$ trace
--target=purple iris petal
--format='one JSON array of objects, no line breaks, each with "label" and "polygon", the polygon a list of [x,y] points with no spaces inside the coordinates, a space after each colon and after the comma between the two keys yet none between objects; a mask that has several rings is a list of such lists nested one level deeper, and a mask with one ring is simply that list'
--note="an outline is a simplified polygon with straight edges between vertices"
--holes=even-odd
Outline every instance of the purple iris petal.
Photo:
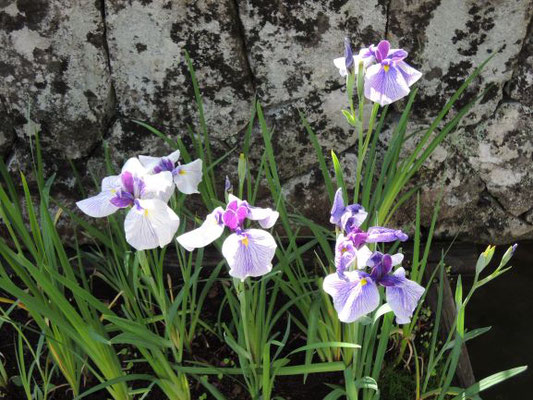
[{"label": "purple iris petal", "polygon": [[272,268],[272,260],[274,256],[276,248],[276,244],[274,239],[270,233],[259,229],[248,229],[238,233],[232,233],[224,242],[222,248],[222,252],[230,268],[229,272],[231,276],[244,280],[247,276],[256,277],[261,276],[269,272]]},{"label": "purple iris petal", "polygon": [[232,230],[236,230],[239,226],[239,219],[236,212],[234,210],[228,209],[223,213],[223,214],[222,218],[224,223],[228,228]]},{"label": "purple iris petal", "polygon": [[236,230],[238,228],[242,228],[243,223],[249,212],[247,205],[247,203],[243,201],[239,202],[236,200],[229,203],[222,217],[222,219],[225,225],[232,230]]},{"label": "purple iris petal", "polygon": [[230,180],[228,176],[226,176],[225,181],[225,192],[226,192],[230,193],[233,189],[233,187]]},{"label": "purple iris petal", "polygon": [[377,46],[376,53],[375,51],[377,62],[381,62],[387,58],[390,48],[390,43],[386,40],[381,40]]},{"label": "purple iris petal", "polygon": [[158,164],[154,167],[153,172],[157,174],[158,173],[163,171],[167,171],[172,172],[174,168],[174,163],[169,159],[164,157],[162,158],[161,158]]},{"label": "purple iris petal", "polygon": [[406,58],[408,54],[405,50],[401,49],[398,49],[394,51],[389,53],[387,57],[388,58],[395,62],[399,62]]},{"label": "purple iris petal", "polygon": [[368,236],[366,240],[367,243],[377,243],[392,242],[397,240],[402,241],[406,241],[409,237],[403,231],[382,227],[377,226],[373,227],[370,227],[367,232]]},{"label": "purple iris petal", "polygon": [[422,75],[422,73],[412,67],[407,63],[403,61],[398,61],[397,64],[398,69],[407,83],[409,87],[413,85],[415,82],[419,80]]},{"label": "purple iris petal", "polygon": [[345,207],[343,197],[342,190],[340,187],[336,192],[335,194],[333,203],[331,211],[330,223],[338,225],[340,224],[341,218],[344,212]]},{"label": "purple iris petal", "polygon": [[346,280],[341,278],[336,274],[328,275],[325,279],[323,285],[323,289],[332,296],[335,308],[338,314],[339,320],[346,323],[352,322],[373,311],[379,304],[380,297],[379,292],[375,283],[368,275],[360,271],[351,271],[346,273]]},{"label": "purple iris petal", "polygon": [[346,37],[344,41],[345,49],[344,54],[345,62],[345,66],[347,71],[352,71],[354,67],[354,61],[353,54],[349,38]]},{"label": "purple iris petal", "polygon": [[366,98],[383,106],[390,104],[406,96],[410,92],[408,84],[402,74],[393,61],[389,59],[385,59],[379,64],[374,65],[368,68],[365,77],[364,92]]},{"label": "purple iris petal", "polygon": [[343,214],[341,218],[341,226],[346,232],[350,232],[355,230],[359,228],[363,224],[366,219],[368,214],[362,206],[358,204],[353,204],[346,207]]},{"label": "purple iris petal", "polygon": [[367,262],[367,265],[372,268],[371,276],[374,281],[381,283],[381,281],[385,276],[389,274],[392,268],[392,257],[388,254],[383,254],[379,252],[374,252]]},{"label": "purple iris petal", "polygon": [[134,203],[134,198],[132,194],[124,190],[119,190],[114,197],[110,199],[110,202],[115,206],[121,208],[125,208],[133,205]]},{"label": "purple iris petal", "polygon": [[124,190],[132,194],[134,193],[134,177],[132,173],[128,172],[122,172],[120,176]]},{"label": "purple iris petal", "polygon": [[356,250],[352,242],[343,235],[339,235],[336,242],[335,251],[335,264],[338,275],[342,278],[344,277],[344,273],[352,266],[356,259]]},{"label": "purple iris petal", "polygon": [[396,322],[399,324],[405,324],[410,322],[413,313],[421,297],[424,292],[424,288],[417,283],[405,277],[405,270],[400,267],[395,271],[393,275],[388,277],[386,283],[393,283],[386,286],[386,298],[391,308],[396,316]]}]

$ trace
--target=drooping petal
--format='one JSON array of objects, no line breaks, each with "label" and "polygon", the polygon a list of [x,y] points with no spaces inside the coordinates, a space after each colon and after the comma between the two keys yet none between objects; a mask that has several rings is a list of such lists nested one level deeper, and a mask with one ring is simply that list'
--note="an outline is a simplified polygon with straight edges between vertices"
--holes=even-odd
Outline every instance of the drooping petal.
[{"label": "drooping petal", "polygon": [[76,204],[79,209],[86,214],[92,217],[97,218],[104,217],[112,214],[120,208],[111,203],[111,199],[116,196],[116,191],[112,190],[105,190],[97,195],[77,202]]},{"label": "drooping petal", "polygon": [[341,218],[344,212],[345,206],[343,197],[342,188],[338,188],[335,194],[331,211],[330,223],[335,224],[340,226],[340,224]]},{"label": "drooping petal", "polygon": [[388,58],[396,62],[400,62],[401,61],[408,56],[408,54],[405,50],[401,49],[390,49],[388,54],[387,57]]},{"label": "drooping petal", "polygon": [[174,212],[166,203],[159,199],[147,199],[143,200],[136,200],[135,206],[131,208],[126,217],[124,223],[126,237],[126,241],[137,250],[152,249],[158,247],[163,247],[171,242],[179,226],[179,218]]},{"label": "drooping petal", "polygon": [[422,73],[415,69],[405,62],[401,61],[397,63],[397,66],[402,75],[406,82],[409,87],[411,86],[422,77]]},{"label": "drooping petal", "polygon": [[264,208],[258,207],[248,206],[248,213],[247,218],[251,220],[256,220],[262,228],[267,229],[271,228],[276,222],[279,216],[279,212],[275,211],[270,208]]},{"label": "drooping petal", "polygon": [[247,277],[256,277],[264,275],[272,270],[272,260],[274,256],[276,248],[276,244],[274,239],[271,234],[266,231],[258,229],[249,229],[238,233],[232,233],[224,242],[222,248],[222,253],[226,260],[230,268],[229,274],[234,277],[243,280]]},{"label": "drooping petal", "polygon": [[379,305],[380,297],[377,287],[370,277],[359,271],[352,271],[345,274],[346,279],[342,279],[336,273],[328,275],[324,280],[323,284],[323,288],[325,292],[332,296],[335,308],[338,314],[339,320],[346,323],[352,322],[373,311]]},{"label": "drooping petal", "polygon": [[172,173],[168,171],[163,171],[153,175],[148,175],[143,178],[144,184],[144,188],[140,197],[143,199],[159,199],[165,202],[168,202],[174,191],[174,186],[173,182]]},{"label": "drooping petal", "polygon": [[366,240],[367,243],[373,243],[390,242],[398,240],[401,241],[405,241],[408,239],[408,235],[403,232],[404,231],[382,227],[375,226],[368,228],[367,234],[368,233]]},{"label": "drooping petal", "polygon": [[208,245],[220,237],[224,230],[224,225],[221,218],[224,211],[222,207],[218,207],[213,211],[207,215],[205,220],[200,227],[178,236],[177,240],[180,245],[184,247],[187,251],[191,251],[196,248],[202,248]]},{"label": "drooping petal", "polygon": [[364,91],[365,97],[374,102],[378,103],[382,106],[390,104],[406,96],[410,90],[400,70],[391,63],[390,65],[375,64],[368,68],[365,76]]},{"label": "drooping petal", "polygon": [[386,298],[391,308],[396,316],[396,322],[399,324],[405,324],[410,322],[413,313],[416,308],[421,297],[424,292],[424,288],[417,283],[406,278],[404,268],[400,267],[395,271],[393,275],[389,275],[383,282],[386,287]]},{"label": "drooping petal", "polygon": [[175,169],[174,176],[174,181],[179,191],[186,194],[198,193],[198,186],[202,179],[202,159],[197,159],[187,164],[181,165]]}]

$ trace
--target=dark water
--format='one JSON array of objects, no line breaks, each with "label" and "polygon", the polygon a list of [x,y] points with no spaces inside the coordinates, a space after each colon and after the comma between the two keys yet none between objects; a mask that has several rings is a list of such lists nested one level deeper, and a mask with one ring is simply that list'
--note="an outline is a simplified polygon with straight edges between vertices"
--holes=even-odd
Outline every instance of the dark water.
[{"label": "dark water", "polygon": [[[533,242],[521,242],[510,264],[514,268],[477,291],[467,309],[467,317],[466,324],[470,329],[488,326],[493,326],[489,332],[469,342],[468,348],[476,379],[480,379],[500,371],[522,365],[529,365],[529,370],[482,393],[481,397],[485,400],[504,400],[533,399]],[[506,246],[501,246],[501,251],[493,259],[502,254]]]}]

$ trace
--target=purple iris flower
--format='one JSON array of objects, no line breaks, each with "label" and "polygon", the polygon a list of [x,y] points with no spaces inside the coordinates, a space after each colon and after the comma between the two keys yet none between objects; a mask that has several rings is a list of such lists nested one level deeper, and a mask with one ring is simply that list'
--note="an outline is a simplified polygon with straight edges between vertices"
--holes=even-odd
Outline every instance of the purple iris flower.
[{"label": "purple iris flower", "polygon": [[110,215],[122,208],[129,208],[124,223],[126,241],[138,250],[151,249],[159,246],[163,247],[171,241],[179,226],[179,218],[167,204],[174,190],[172,175],[168,170],[155,175],[149,175],[137,158],[131,158],[125,163],[120,175],[103,178],[101,191],[99,194],[77,202],[78,208],[89,216],[98,218]]},{"label": "purple iris flower", "polygon": [[165,157],[156,157],[140,155],[139,159],[143,166],[152,174],[158,174],[166,171],[171,172],[173,180],[179,191],[185,194],[189,194],[198,193],[198,186],[202,179],[202,160],[200,159],[195,160],[187,164],[181,164],[178,162],[180,154],[180,150],[177,150]]},{"label": "purple iris flower", "polygon": [[345,272],[342,277],[335,273],[329,275],[324,279],[323,287],[326,292],[331,295],[340,321],[347,323],[353,322],[373,311],[378,307],[380,300],[378,285],[385,287],[386,299],[396,317],[397,324],[404,324],[410,322],[411,317],[425,289],[417,283],[405,277],[405,270],[401,267],[392,272],[393,266],[401,264],[403,258],[402,254],[391,255],[374,252],[368,259],[366,265],[371,268],[370,273],[359,270]]},{"label": "purple iris flower", "polygon": [[354,204],[345,206],[341,188],[339,188],[335,194],[331,213],[330,222],[338,226],[345,231],[348,232],[362,225],[368,214],[360,204]]},{"label": "purple iris flower", "polygon": [[244,224],[246,219],[258,221],[259,225],[265,229],[272,228],[280,213],[269,208],[254,207],[229,193],[229,201],[225,209],[218,207],[208,215],[202,225],[196,229],[179,236],[177,240],[186,250],[191,251],[196,248],[203,248],[221,236],[225,227],[229,228],[232,232],[225,240],[222,247],[222,252],[230,268],[229,274],[234,277],[243,280],[247,277],[258,277],[270,272],[272,268],[272,261],[277,246],[273,237],[269,232],[259,229],[245,229]]},{"label": "purple iris flower", "polygon": [[406,96],[410,91],[410,87],[423,75],[404,61],[408,53],[402,49],[391,49],[389,41],[383,40],[376,46],[372,46],[361,50],[359,56],[364,60],[365,64],[375,62],[376,64],[368,67],[365,74],[364,94],[366,98],[383,106],[394,102]]}]

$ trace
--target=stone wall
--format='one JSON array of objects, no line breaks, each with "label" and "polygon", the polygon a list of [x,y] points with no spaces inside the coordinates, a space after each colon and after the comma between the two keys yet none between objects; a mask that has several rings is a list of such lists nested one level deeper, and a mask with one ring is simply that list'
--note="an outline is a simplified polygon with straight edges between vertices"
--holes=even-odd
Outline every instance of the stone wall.
[{"label": "stone wall", "polygon": [[[192,57],[205,103],[205,112],[215,151],[220,154],[240,144],[255,95],[261,102],[274,133],[274,146],[290,204],[309,215],[326,217],[329,206],[316,165],[316,156],[297,115],[300,109],[307,115],[325,150],[334,149],[342,159],[350,176],[355,160],[354,137],[338,111],[346,104],[342,81],[331,60],[342,53],[342,38],[348,35],[356,47],[386,39],[410,52],[410,62],[423,72],[410,129],[414,131],[428,124],[465,77],[491,53],[499,52],[469,92],[474,94],[492,85],[486,96],[463,121],[460,128],[440,146],[416,179],[421,184],[425,217],[430,214],[444,178],[445,190],[439,234],[450,237],[459,232],[464,238],[497,242],[533,237],[533,62],[531,24],[533,5],[532,0],[492,0],[483,2],[467,0],[171,0],[0,0],[0,151],[13,171],[27,171],[31,161],[28,134],[36,126],[40,129],[47,172],[57,172],[56,196],[69,202],[78,197],[68,160],[72,160],[90,187],[90,175],[102,173],[103,142],[108,144],[115,162],[140,153],[166,153],[162,141],[131,121],[143,120],[168,133],[185,136],[188,124],[196,123],[194,95],[184,58],[185,48]],[[413,206],[409,204],[398,216],[397,225],[407,221]],[[390,116],[391,124],[398,115],[402,104],[396,104]],[[255,160],[261,155],[262,146],[253,147]]]}]

